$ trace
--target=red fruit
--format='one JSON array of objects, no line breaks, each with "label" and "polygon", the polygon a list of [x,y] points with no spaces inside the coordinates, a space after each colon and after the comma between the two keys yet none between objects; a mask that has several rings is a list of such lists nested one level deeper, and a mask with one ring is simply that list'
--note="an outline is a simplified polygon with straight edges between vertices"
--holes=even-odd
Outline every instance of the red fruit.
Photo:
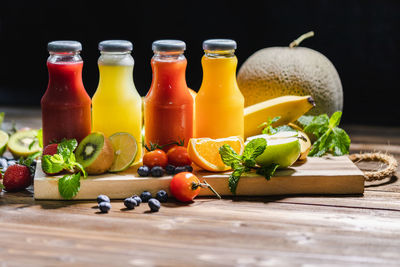
[{"label": "red fruit", "polygon": [[143,156],[143,165],[144,165],[150,168],[150,169],[155,166],[160,166],[164,168],[165,168],[168,163],[168,159],[167,155],[163,150],[159,149],[155,149],[155,150],[148,152]]},{"label": "red fruit", "polygon": [[183,166],[190,165],[193,163],[192,162],[189,156],[186,148],[182,146],[175,146],[168,150],[167,155],[168,159],[168,163],[174,166]]},{"label": "red fruit", "polygon": [[172,178],[172,179],[170,183],[170,191],[173,196],[178,200],[184,202],[188,202],[193,200],[200,192],[200,182],[198,178],[193,174],[189,172],[182,172],[177,174]]},{"label": "red fruit", "polygon": [[13,192],[20,191],[26,188],[30,185],[31,185],[32,180],[31,179],[31,174],[29,169],[26,165],[14,164],[16,165],[9,166],[4,174],[3,180],[3,184],[5,188],[6,191]]},{"label": "red fruit", "polygon": [[48,145],[43,149],[42,154],[43,155],[53,155],[57,153],[57,150],[58,144],[51,144],[49,145]]}]

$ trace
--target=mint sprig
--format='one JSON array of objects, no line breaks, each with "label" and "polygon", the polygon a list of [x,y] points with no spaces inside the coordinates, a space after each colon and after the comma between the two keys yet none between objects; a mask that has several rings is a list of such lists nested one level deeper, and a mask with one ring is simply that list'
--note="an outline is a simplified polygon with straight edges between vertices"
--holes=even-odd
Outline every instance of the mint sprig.
[{"label": "mint sprig", "polygon": [[79,191],[80,187],[80,179],[82,175],[86,179],[87,174],[82,165],[76,161],[74,151],[79,143],[75,139],[65,140],[65,139],[57,145],[57,153],[53,155],[44,155],[42,158],[42,167],[45,172],[50,173],[57,173],[63,170],[66,170],[73,173],[73,174],[64,175],[63,177],[58,180],[58,187],[60,195],[65,199],[70,199],[74,197]]},{"label": "mint sprig", "polygon": [[262,138],[258,138],[250,141],[245,147],[242,155],[237,154],[229,144],[225,144],[219,148],[219,151],[221,158],[225,165],[230,166],[233,170],[229,177],[228,181],[228,185],[230,190],[233,194],[236,194],[236,191],[240,178],[244,173],[249,172],[253,169],[257,170],[257,174],[263,175],[268,181],[272,175],[273,175],[278,166],[277,164],[273,164],[266,166],[257,167],[255,159],[264,152],[267,145],[266,139]]},{"label": "mint sprig", "polygon": [[313,146],[308,155],[308,156],[321,157],[327,153],[331,153],[335,156],[341,156],[349,153],[349,150],[351,141],[349,136],[343,129],[338,127],[340,123],[342,113],[341,111],[337,111],[329,118],[327,114],[323,114],[318,116],[303,116],[298,119],[298,121],[304,128],[303,130],[308,134],[314,135],[317,139],[313,144]]}]

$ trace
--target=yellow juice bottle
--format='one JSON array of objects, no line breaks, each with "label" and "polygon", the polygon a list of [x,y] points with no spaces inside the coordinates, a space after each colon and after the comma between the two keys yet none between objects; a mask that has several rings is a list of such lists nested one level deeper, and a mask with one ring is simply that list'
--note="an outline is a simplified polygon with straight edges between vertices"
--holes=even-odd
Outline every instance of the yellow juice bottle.
[{"label": "yellow juice bottle", "polygon": [[141,136],[142,120],[142,107],[141,98],[135,87],[133,80],[133,73],[134,61],[130,53],[132,49],[132,42],[121,40],[107,40],[99,43],[99,48],[101,55],[98,60],[98,64],[100,76],[98,87],[92,99],[92,130],[102,132],[108,137],[117,132],[127,132],[134,136],[137,142],[138,150],[135,160],[135,162],[141,161],[142,151],[142,140]]},{"label": "yellow juice bottle", "polygon": [[236,46],[236,42],[228,39],[211,39],[203,42],[203,47],[205,54],[202,59],[203,75],[203,80],[199,91],[195,99],[195,137],[222,138],[232,136],[241,136],[243,139],[244,131],[244,98],[237,85],[236,76],[237,59],[234,53]]}]

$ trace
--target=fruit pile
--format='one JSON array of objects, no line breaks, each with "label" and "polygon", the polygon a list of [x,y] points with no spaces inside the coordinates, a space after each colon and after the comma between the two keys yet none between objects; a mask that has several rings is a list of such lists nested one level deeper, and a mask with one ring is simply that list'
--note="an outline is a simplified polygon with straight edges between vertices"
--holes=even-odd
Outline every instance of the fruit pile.
[{"label": "fruit pile", "polygon": [[165,173],[171,175],[176,174],[182,172],[192,172],[193,170],[191,157],[190,159],[187,149],[184,147],[182,142],[177,142],[165,152],[162,147],[156,144],[151,144],[150,147],[145,146],[148,152],[143,156],[143,166],[138,167],[138,174],[142,177],[152,176],[153,177],[162,177]]}]

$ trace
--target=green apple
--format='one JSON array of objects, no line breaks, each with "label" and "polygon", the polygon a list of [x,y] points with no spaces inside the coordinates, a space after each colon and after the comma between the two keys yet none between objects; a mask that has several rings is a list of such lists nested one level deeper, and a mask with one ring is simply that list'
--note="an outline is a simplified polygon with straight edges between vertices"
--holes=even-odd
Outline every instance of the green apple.
[{"label": "green apple", "polygon": [[259,136],[258,138],[265,138],[267,142],[267,147],[261,155],[256,158],[256,163],[262,166],[269,165],[273,163],[279,164],[279,168],[285,168],[290,166],[299,158],[301,150],[299,139],[297,137],[275,138]]}]

